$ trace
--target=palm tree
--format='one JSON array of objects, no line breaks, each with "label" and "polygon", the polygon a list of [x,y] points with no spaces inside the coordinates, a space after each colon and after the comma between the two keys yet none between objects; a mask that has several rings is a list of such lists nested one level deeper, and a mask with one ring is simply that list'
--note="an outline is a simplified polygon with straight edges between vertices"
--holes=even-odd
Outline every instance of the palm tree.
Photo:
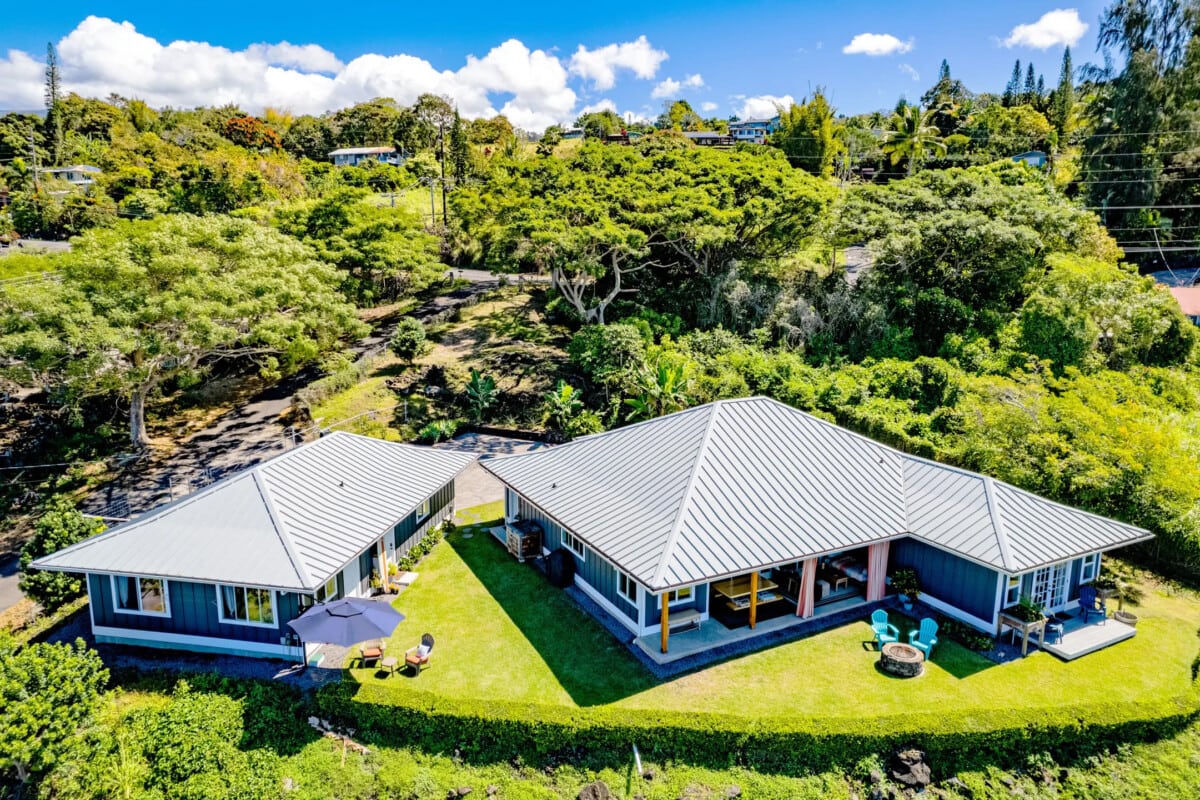
[{"label": "palm tree", "polygon": [[918,163],[923,160],[929,150],[942,154],[946,152],[946,146],[941,137],[939,129],[931,123],[933,112],[915,110],[913,106],[905,105],[903,109],[892,114],[890,121],[891,129],[885,132],[883,151],[890,155],[890,164],[895,165],[906,159],[908,176],[912,176]]}]

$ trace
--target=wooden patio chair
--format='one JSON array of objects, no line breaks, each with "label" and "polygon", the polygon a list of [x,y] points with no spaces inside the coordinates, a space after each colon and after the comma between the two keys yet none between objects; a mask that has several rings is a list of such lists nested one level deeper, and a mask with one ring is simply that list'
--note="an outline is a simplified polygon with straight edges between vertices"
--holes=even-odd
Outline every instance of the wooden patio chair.
[{"label": "wooden patio chair", "polygon": [[871,614],[871,622],[875,637],[876,645],[880,650],[885,644],[899,641],[899,629],[894,625],[890,624],[887,612],[883,609],[878,609]]},{"label": "wooden patio chair", "polygon": [[383,655],[387,643],[382,640],[372,640],[363,643],[360,647],[360,653],[361,663],[364,667],[373,663],[378,664]]},{"label": "wooden patio chair", "polygon": [[426,633],[422,636],[420,644],[406,651],[405,656],[406,668],[411,669],[415,678],[429,663],[430,655],[434,645],[434,640],[431,634]]},{"label": "wooden patio chair", "polygon": [[1106,599],[1100,597],[1095,587],[1085,584],[1080,587],[1079,605],[1086,624],[1091,615],[1098,615],[1102,621],[1106,623],[1107,617]]}]

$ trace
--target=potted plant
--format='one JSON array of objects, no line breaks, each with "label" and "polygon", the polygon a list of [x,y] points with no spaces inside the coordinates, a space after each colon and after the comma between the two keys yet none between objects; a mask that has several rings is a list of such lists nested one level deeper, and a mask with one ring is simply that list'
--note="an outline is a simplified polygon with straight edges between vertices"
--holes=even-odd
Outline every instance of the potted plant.
[{"label": "potted plant", "polygon": [[1039,621],[1044,618],[1043,608],[1041,604],[1035,602],[1028,596],[1022,596],[1017,604],[1006,609],[1004,613],[1021,621],[1027,623],[1031,623]]},{"label": "potted plant", "polygon": [[916,571],[910,568],[903,568],[895,571],[892,576],[892,588],[897,591],[904,606],[905,610],[911,610],[914,602],[919,597],[920,591],[919,579]]},{"label": "potted plant", "polygon": [[1092,581],[1092,585],[1096,590],[1098,596],[1105,600],[1115,595],[1119,587],[1119,583],[1115,576],[1108,572],[1104,572]]},{"label": "potted plant", "polygon": [[378,570],[372,569],[369,580],[369,584],[373,594],[377,594],[381,590],[382,582]]},{"label": "potted plant", "polygon": [[1113,595],[1118,603],[1118,608],[1113,614],[1113,619],[1131,626],[1136,626],[1138,619],[1137,615],[1123,608],[1125,601],[1136,605],[1142,597],[1142,590],[1130,580],[1117,580]]}]

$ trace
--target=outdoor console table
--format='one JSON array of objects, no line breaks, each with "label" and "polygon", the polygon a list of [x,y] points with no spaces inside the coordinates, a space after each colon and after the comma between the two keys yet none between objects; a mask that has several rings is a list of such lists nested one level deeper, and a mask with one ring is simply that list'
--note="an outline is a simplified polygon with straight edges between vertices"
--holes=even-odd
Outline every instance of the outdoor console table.
[{"label": "outdoor console table", "polygon": [[714,591],[725,598],[727,607],[735,611],[749,609],[749,627],[755,628],[757,620],[757,607],[763,604],[783,600],[783,595],[773,590],[778,589],[778,584],[755,573],[739,576],[712,584]]},{"label": "outdoor console table", "polygon": [[1027,655],[1027,650],[1030,634],[1036,631],[1038,635],[1039,647],[1044,643],[1046,625],[1048,620],[1045,616],[1036,621],[1027,622],[1002,611],[999,616],[999,625],[1001,630],[1006,624],[1011,629],[1014,640],[1018,630],[1023,638],[1022,653],[1023,657]]}]

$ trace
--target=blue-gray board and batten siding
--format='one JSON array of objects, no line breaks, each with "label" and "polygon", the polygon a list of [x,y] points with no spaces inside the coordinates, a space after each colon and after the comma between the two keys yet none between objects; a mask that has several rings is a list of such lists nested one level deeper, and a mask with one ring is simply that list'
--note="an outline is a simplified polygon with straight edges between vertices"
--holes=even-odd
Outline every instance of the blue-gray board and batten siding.
[{"label": "blue-gray board and batten siding", "polygon": [[217,592],[215,584],[168,579],[167,593],[169,616],[124,613],[115,609],[111,578],[107,575],[89,574],[88,578],[89,598],[94,626],[114,628],[126,628],[140,631],[204,637],[227,641],[279,645],[282,637],[291,633],[285,623],[299,615],[300,595],[286,592],[276,592],[275,626],[246,625],[224,622],[220,619]]},{"label": "blue-gray board and batten siding", "polygon": [[919,577],[922,592],[984,621],[993,620],[998,586],[998,572],[911,538],[892,541],[889,572],[899,568],[913,568]]},{"label": "blue-gray board and batten siding", "polygon": [[[638,608],[618,592],[618,573],[614,566],[591,548],[584,546],[584,557],[567,548],[572,554],[576,563],[576,576],[607,601],[630,621],[635,627],[638,623]],[[506,508],[512,508],[512,495],[517,497],[517,514],[520,519],[538,521],[543,531],[543,549],[553,551],[563,546],[562,527],[537,506],[513,492],[512,488],[505,488],[509,496],[506,500]]]},{"label": "blue-gray board and batten siding", "polygon": [[[94,627],[212,639],[211,643],[195,643],[187,645],[165,641],[161,644],[141,638],[97,634],[98,640],[145,646],[157,646],[259,656],[267,654],[239,649],[238,642],[279,647],[284,637],[290,637],[291,631],[285,625],[301,613],[301,593],[276,592],[275,626],[235,624],[220,620],[216,584],[170,579],[167,588],[169,615],[130,614],[115,610],[110,575],[88,574],[88,586]],[[398,556],[406,555],[425,533],[440,523],[450,514],[454,499],[454,485],[451,481],[431,497],[429,515],[420,519],[415,511],[396,524],[390,533]],[[360,575],[369,577],[377,543],[370,546],[357,556]],[[338,597],[347,592],[344,569],[336,573]]]}]

